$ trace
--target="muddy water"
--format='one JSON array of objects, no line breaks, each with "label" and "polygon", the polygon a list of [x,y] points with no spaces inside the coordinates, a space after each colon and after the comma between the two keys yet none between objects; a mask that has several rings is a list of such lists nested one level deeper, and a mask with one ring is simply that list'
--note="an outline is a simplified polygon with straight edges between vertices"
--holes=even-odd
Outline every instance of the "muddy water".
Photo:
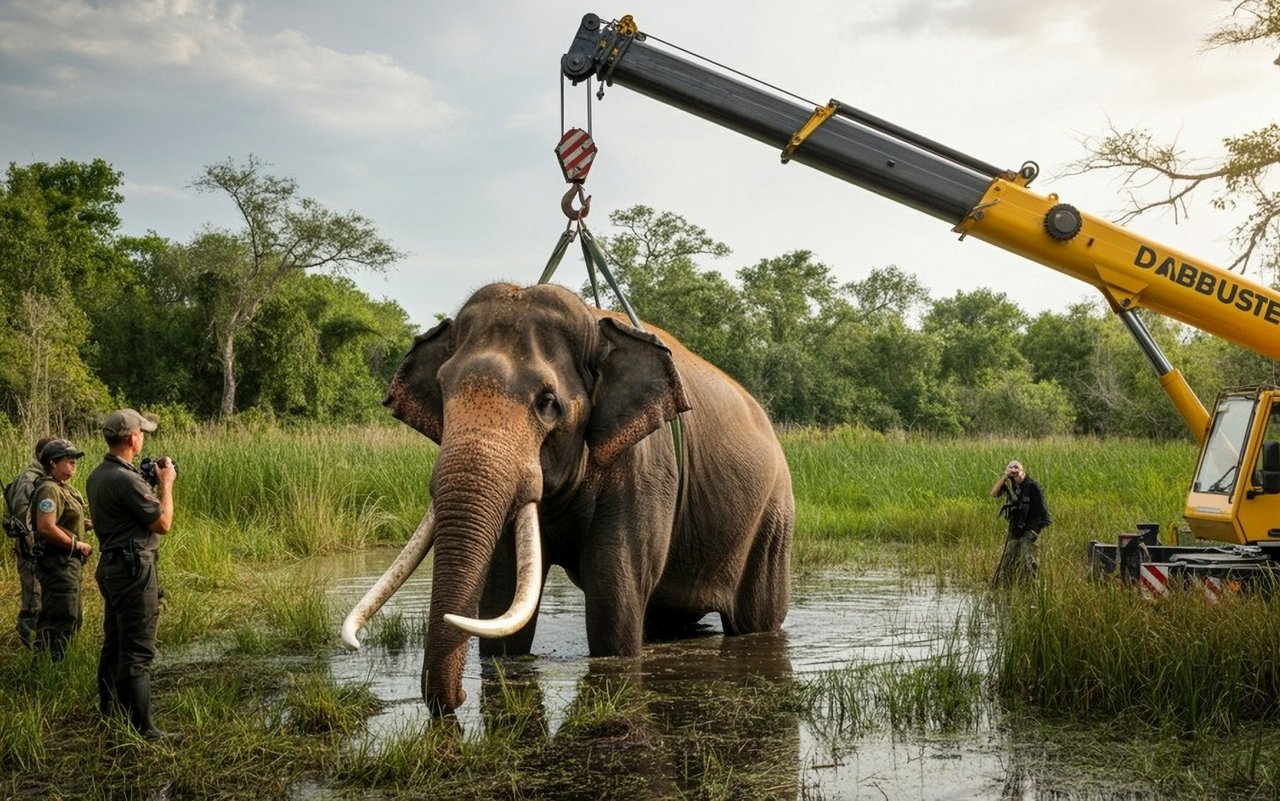
[{"label": "muddy water", "polygon": [[[532,679],[541,692],[548,732],[555,732],[584,679],[594,672],[622,669],[636,671],[646,687],[673,708],[690,715],[723,715],[713,699],[684,697],[695,686],[706,691],[707,681],[748,677],[766,682],[845,666],[924,657],[939,644],[970,600],[926,586],[908,586],[892,573],[851,574],[834,572],[795,578],[791,607],[782,634],[723,638],[716,616],[704,618],[706,637],[648,646],[641,660],[588,660],[582,594],[558,568],[553,568],[542,598],[533,659],[506,662],[505,675]],[[835,742],[827,733],[815,731],[796,714],[784,720],[750,720],[740,735],[749,756],[752,742],[770,742],[768,756],[747,757],[787,762],[771,766],[796,777],[780,794],[805,799],[962,799],[1037,798],[1036,781],[1023,775],[999,735],[990,731],[945,738],[876,736]],[[374,737],[425,723],[427,714],[420,698],[421,639],[398,651],[369,646],[356,653],[336,652],[331,666],[338,681],[369,682],[375,695],[388,705],[369,725]],[[393,550],[354,554],[316,566],[328,576],[333,604],[345,614],[395,557]],[[425,619],[430,593],[430,564],[424,564],[382,612],[400,612],[413,628]],[[482,677],[492,669],[483,667],[473,638],[463,683],[469,698],[457,715],[468,732],[481,726]],[[732,729],[734,718],[729,714],[724,725]]]}]

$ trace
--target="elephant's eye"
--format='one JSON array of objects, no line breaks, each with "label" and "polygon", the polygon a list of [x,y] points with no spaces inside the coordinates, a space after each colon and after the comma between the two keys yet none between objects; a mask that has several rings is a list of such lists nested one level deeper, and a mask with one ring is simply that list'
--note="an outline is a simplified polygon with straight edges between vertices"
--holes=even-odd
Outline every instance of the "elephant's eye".
[{"label": "elephant's eye", "polygon": [[548,391],[538,396],[535,403],[535,408],[539,415],[547,419],[555,419],[559,417],[561,410],[560,402],[555,393]]}]

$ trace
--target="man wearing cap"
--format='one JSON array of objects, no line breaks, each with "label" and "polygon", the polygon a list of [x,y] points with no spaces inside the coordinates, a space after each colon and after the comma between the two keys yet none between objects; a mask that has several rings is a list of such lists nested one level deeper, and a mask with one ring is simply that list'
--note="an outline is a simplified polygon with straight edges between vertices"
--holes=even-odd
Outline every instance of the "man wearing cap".
[{"label": "man wearing cap", "polygon": [[92,547],[83,537],[89,527],[84,498],[68,484],[84,454],[66,439],[53,439],[41,451],[39,459],[46,474],[38,479],[31,500],[32,527],[38,539],[37,575],[41,586],[42,602],[36,625],[36,642],[49,652],[54,661],[61,660],[69,641],[81,626],[82,608],[80,592],[82,563],[91,555]]},{"label": "man wearing cap", "polygon": [[97,676],[101,714],[108,716],[118,707],[126,712],[134,729],[149,740],[168,737],[152,721],[149,667],[154,657],[159,608],[156,558],[161,536],[169,531],[174,517],[173,485],[177,474],[172,460],[164,456],[156,464],[154,489],[132,463],[143,451],[145,433],[156,431],[156,422],[131,409],[119,409],[109,415],[102,426],[109,453],[88,478],[87,491],[101,554],[95,577],[104,600],[104,636]]},{"label": "man wearing cap", "polygon": [[1039,484],[1029,476],[1021,462],[1015,459],[1010,461],[999,479],[993,485],[989,493],[992,498],[1006,498],[999,513],[1008,520],[1008,530],[1000,561],[993,580],[993,586],[1000,587],[1028,583],[1035,578],[1038,566],[1036,554],[1036,546],[1040,531],[1051,522],[1051,516]]},{"label": "man wearing cap", "polygon": [[5,522],[6,533],[15,538],[15,558],[20,584],[20,607],[17,617],[16,628],[22,642],[29,647],[36,645],[36,624],[41,606],[40,584],[37,576],[35,548],[36,544],[35,534],[31,527],[30,503],[37,481],[46,474],[40,460],[41,450],[55,438],[42,436],[35,444],[33,458],[19,475],[5,487],[4,496],[9,517]]}]

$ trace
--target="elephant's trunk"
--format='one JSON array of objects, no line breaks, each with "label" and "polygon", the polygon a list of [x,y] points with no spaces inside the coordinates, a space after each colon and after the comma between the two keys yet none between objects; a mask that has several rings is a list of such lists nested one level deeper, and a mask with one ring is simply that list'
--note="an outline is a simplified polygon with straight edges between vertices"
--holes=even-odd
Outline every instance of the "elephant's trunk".
[{"label": "elephant's trunk", "polygon": [[341,629],[341,639],[344,646],[350,650],[358,650],[361,646],[356,634],[363,626],[403,584],[424,559],[432,544],[434,516],[432,506],[427,512],[416,530],[393,563],[367,592],[347,616]]},{"label": "elephant's trunk", "polygon": [[444,621],[464,631],[480,637],[495,638],[508,636],[520,630],[532,617],[537,608],[540,595],[542,570],[540,535],[537,506],[530,503],[522,507],[517,516],[515,530],[517,560],[515,589],[511,605],[503,615],[490,620],[475,619],[447,613],[442,616]]},{"label": "elephant's trunk", "polygon": [[[539,550],[536,504],[541,495],[541,478],[536,448],[524,441],[518,426],[481,432],[461,426],[447,428],[432,479],[436,532],[430,612],[422,678],[424,700],[436,711],[451,711],[466,699],[461,684],[470,631],[489,636],[505,636],[521,628],[536,610],[541,574],[540,559],[528,559],[530,551]],[[518,551],[524,554],[517,572],[522,578],[511,610],[494,621],[474,620],[495,548],[514,516],[518,535]]]}]

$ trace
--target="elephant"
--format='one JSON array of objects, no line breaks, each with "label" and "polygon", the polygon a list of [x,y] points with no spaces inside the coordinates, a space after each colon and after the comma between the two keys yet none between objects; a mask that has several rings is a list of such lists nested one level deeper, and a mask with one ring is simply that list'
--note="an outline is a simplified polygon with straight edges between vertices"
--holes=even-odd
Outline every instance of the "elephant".
[{"label": "elephant", "polygon": [[[422,696],[433,714],[449,714],[466,700],[461,681],[470,633],[479,636],[481,656],[526,655],[531,651],[540,592],[550,565],[559,565],[585,596],[586,635],[590,656],[636,656],[647,638],[678,636],[708,613],[718,613],[725,635],[779,630],[788,610],[794,507],[790,471],[768,416],[744,388],[660,329],[632,327],[621,314],[592,308],[564,286],[494,283],[477,290],[455,315],[417,337],[392,379],[383,402],[395,417],[440,445],[430,482],[431,505],[400,555],[349,613],[341,631],[346,648],[359,648],[358,631],[433,550],[433,572],[422,677]],[[680,438],[666,425],[679,415]]]}]

